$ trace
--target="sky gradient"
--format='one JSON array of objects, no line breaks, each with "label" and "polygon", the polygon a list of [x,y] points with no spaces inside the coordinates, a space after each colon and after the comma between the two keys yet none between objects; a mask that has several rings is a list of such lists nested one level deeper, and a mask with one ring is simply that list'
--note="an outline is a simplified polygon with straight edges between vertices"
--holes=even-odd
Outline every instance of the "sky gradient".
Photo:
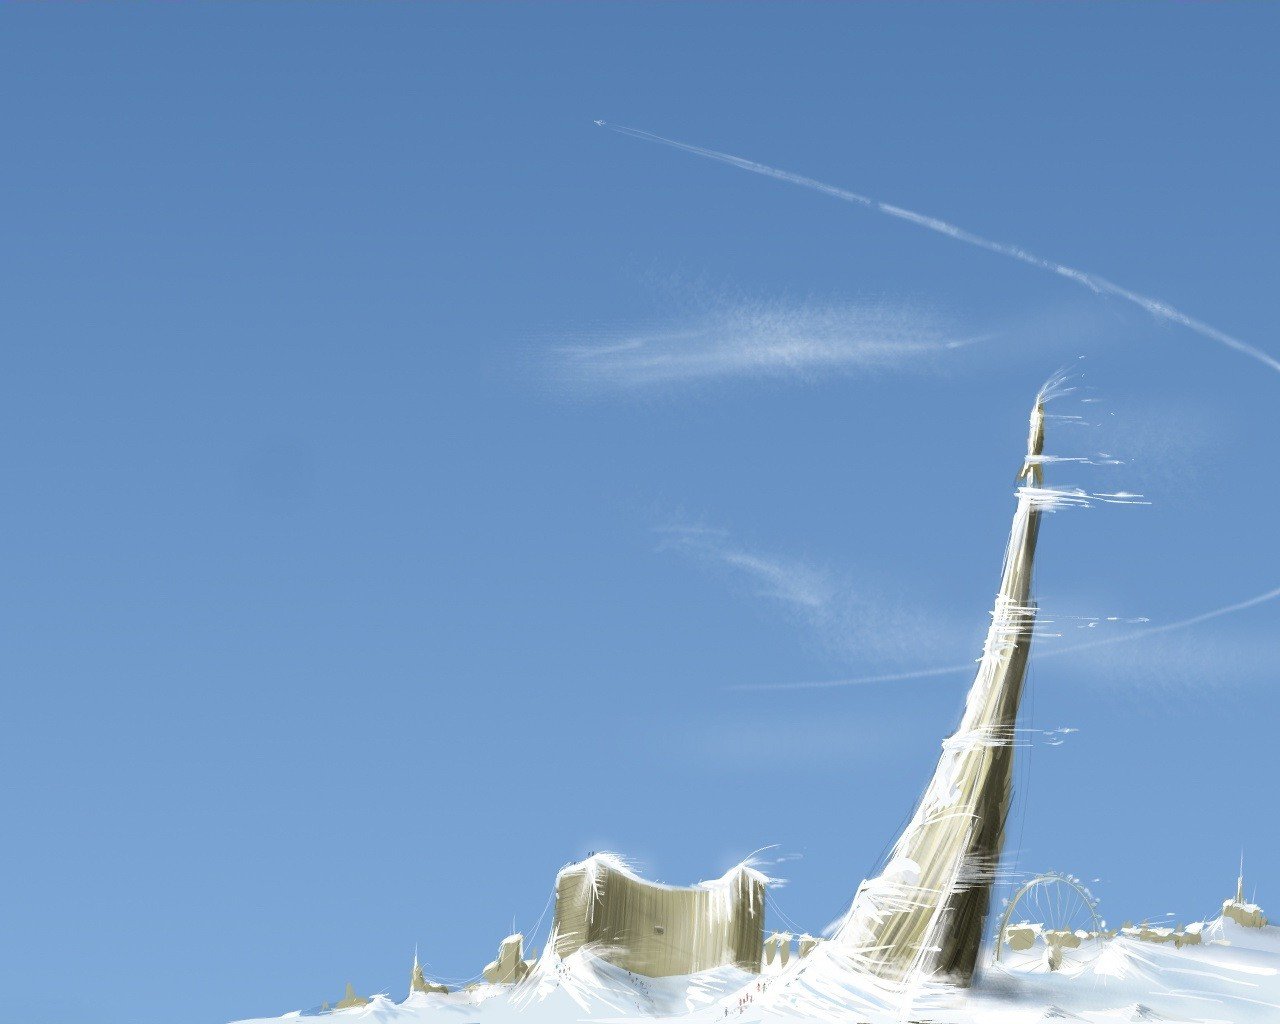
[{"label": "sky gradient", "polygon": [[1069,871],[1092,883],[1107,921],[1204,917],[1231,893],[1240,850],[1262,906],[1280,915],[1280,828],[1273,810],[1280,602],[1137,640],[1040,658],[1056,648],[1151,630],[1280,587],[1276,460],[1280,374],[1207,338],[1045,272],[819,193],[600,129],[599,118],[744,157],[927,214],[1161,299],[1275,357],[1277,12],[1265,5],[535,6],[194,4],[115,7],[9,5],[0,14],[6,133],[3,362],[5,718],[0,805],[7,823],[0,990],[23,1024],[207,1024],[306,1007],[356,989],[403,994],[415,943],[436,977],[473,978],[513,926],[532,933],[561,864],[609,848],[673,884],[715,876],[756,849],[788,883],[772,893],[772,924],[816,931],[839,915],[909,813],[964,699],[966,675],[811,689],[760,689],[961,665],[978,656],[1007,532],[1032,396],[1063,366],[1080,389],[1054,405],[1046,450],[1092,462],[1049,465],[1048,482],[1149,500],[1054,513],[1042,527],[1037,593],[1051,633],[1033,653],[1025,721],[1028,733],[1008,847],[1016,871]]}]

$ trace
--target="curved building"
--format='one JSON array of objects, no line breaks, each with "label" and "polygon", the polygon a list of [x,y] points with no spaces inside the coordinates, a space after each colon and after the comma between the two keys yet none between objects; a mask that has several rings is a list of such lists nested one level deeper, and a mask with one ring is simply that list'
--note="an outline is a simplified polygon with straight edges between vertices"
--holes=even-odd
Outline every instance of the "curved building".
[{"label": "curved building", "polygon": [[585,947],[621,968],[650,977],[685,975],[729,965],[757,974],[761,969],[764,937],[765,876],[743,864],[718,879],[680,888],[644,880],[610,854],[597,854],[561,870],[556,878],[554,931],[551,942],[562,959]]}]

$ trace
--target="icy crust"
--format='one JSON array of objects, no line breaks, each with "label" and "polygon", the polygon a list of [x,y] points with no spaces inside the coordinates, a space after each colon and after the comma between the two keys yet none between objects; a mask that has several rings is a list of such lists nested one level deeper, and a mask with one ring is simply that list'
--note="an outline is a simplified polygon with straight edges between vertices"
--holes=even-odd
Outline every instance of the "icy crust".
[{"label": "icy crust", "polygon": [[293,1014],[241,1023],[254,1024],[302,1019],[341,1024],[571,1024],[575,1022],[677,1019],[688,1024],[786,1024],[807,1021],[847,1024],[1034,1024],[1057,1021],[1115,1024],[1168,1021],[1172,1024],[1276,1024],[1280,1019],[1280,927],[1250,929],[1220,918],[1202,925],[1202,944],[1176,948],[1117,936],[1092,961],[1056,972],[987,967],[968,991],[921,983],[907,987],[887,985],[853,968],[838,943],[823,943],[809,957],[762,976],[727,967],[686,977],[652,979],[628,973],[584,949],[563,960],[548,950],[526,980],[515,986],[481,985],[471,990],[444,994],[415,993],[402,1003],[377,995],[367,1005],[318,1015]]},{"label": "icy crust", "polygon": [[[567,871],[585,869],[592,878],[598,877],[604,868],[652,888],[671,890],[686,888],[645,879],[619,854],[599,851],[584,860],[567,865],[558,873],[557,879]],[[744,873],[767,887],[775,885],[777,881],[761,871],[749,859],[736,865],[718,878],[697,882],[690,888],[714,891],[731,888],[738,877]]]},{"label": "icy crust", "polygon": [[310,1020],[320,1024],[332,1020],[334,1024],[533,1024],[566,1024],[577,1021],[659,1019],[698,1019],[698,1015],[753,987],[760,977],[730,966],[685,977],[647,978],[614,966],[591,950],[584,949],[563,960],[548,949],[525,980],[513,986],[483,984],[470,989],[445,994],[416,992],[399,1004],[384,996],[374,996],[368,1005],[314,1015],[294,1013],[239,1022],[243,1024],[271,1024],[285,1020]]}]

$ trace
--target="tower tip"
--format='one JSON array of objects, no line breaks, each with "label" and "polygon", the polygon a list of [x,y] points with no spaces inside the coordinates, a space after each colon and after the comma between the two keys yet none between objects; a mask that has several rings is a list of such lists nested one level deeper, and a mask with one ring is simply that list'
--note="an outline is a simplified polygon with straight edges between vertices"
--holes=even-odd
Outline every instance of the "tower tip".
[{"label": "tower tip", "polygon": [[1043,482],[1043,472],[1042,459],[1044,443],[1044,396],[1043,392],[1038,395],[1030,415],[1026,458],[1017,479],[1027,481],[1033,486],[1041,486]]}]

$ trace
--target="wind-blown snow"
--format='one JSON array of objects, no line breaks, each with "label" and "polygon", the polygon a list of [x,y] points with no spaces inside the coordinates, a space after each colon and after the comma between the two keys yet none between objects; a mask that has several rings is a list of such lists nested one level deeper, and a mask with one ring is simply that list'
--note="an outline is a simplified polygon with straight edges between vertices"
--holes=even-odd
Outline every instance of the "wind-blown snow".
[{"label": "wind-blown snow", "polygon": [[[1106,941],[1099,956],[1057,972],[987,966],[969,991],[922,984],[908,991],[884,985],[850,967],[836,943],[823,943],[809,956],[758,976],[728,967],[688,977],[654,979],[633,975],[584,949],[562,960],[549,947],[527,979],[515,986],[482,985],[468,991],[439,994],[416,993],[400,1003],[378,995],[366,1006],[320,1014],[316,1024],[564,1024],[583,1021],[635,1022],[662,1019],[698,1024],[789,1024],[796,1020],[848,1024],[1036,1024],[1057,1021],[1115,1024],[1150,1021],[1177,1024],[1274,1024],[1280,1020],[1280,928],[1248,929],[1221,917],[1200,927],[1202,944],[1176,947],[1119,936]],[[299,1012],[241,1023],[258,1024],[313,1017]]]}]

